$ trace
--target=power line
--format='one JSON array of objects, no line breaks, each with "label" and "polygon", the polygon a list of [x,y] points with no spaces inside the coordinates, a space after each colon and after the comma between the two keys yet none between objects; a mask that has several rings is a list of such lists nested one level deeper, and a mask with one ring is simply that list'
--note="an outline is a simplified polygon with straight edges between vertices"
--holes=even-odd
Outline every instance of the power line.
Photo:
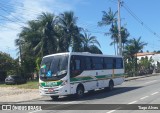
[{"label": "power line", "polygon": [[13,18],[22,23],[27,24],[21,20],[10,13],[5,9],[1,7],[0,8],[2,10],[13,17]]},{"label": "power line", "polygon": [[107,32],[96,31],[92,31],[86,30],[85,32],[93,33],[104,34]]},{"label": "power line", "polygon": [[24,26],[20,24],[13,20],[9,19],[9,18],[2,15],[0,15],[0,17],[1,17],[7,20],[8,21],[12,22],[22,27]]},{"label": "power line", "polygon": [[40,12],[35,10],[30,9],[26,9],[22,6],[17,5],[17,3],[12,4],[6,3],[8,4],[4,3],[6,4],[0,3],[0,6],[7,9],[8,11],[10,8],[11,11],[15,10],[14,8],[16,5],[16,10],[22,10],[28,11],[33,13],[36,14]]},{"label": "power line", "polygon": [[[17,29],[10,27],[0,24],[0,26],[8,29],[15,30],[17,31]],[[1,30],[2,30],[2,29],[1,28]]]},{"label": "power line", "polygon": [[[41,12],[37,10],[28,9],[30,8],[26,9],[26,8],[24,8],[23,6],[19,6],[19,5],[17,5],[15,2],[14,4],[9,4],[8,2],[7,4],[0,3],[0,7],[3,8],[6,11],[8,12],[13,12],[15,10],[15,6],[16,6],[16,11],[18,11],[19,15],[23,15],[23,13],[24,11],[27,11],[28,13],[31,13],[35,15],[37,15],[40,14]],[[23,21],[23,19],[22,16],[19,17],[22,18]],[[30,18],[30,16],[27,17],[27,18]],[[21,21],[22,23],[25,23]],[[31,18],[32,20],[33,18]],[[20,20],[19,18],[18,20]],[[12,17],[13,17],[13,14]],[[15,16],[14,16],[15,17]],[[17,18],[17,17],[16,17]],[[17,19],[16,19],[17,20]]]},{"label": "power line", "polygon": [[[132,16],[133,16],[133,18],[137,20],[144,28],[145,26],[145,30],[146,29],[150,32],[155,36],[159,38],[160,38],[160,36],[149,27],[147,26],[149,25],[147,25],[137,16],[132,12],[126,4],[125,5],[123,1],[122,4],[122,5],[125,9],[126,7],[127,12]],[[148,43],[147,41],[149,48],[153,49],[154,48],[159,49],[160,47],[159,45],[155,45],[154,42],[152,45],[149,41]],[[118,3],[114,0],[107,0],[115,4],[116,4]]]},{"label": "power line", "polygon": [[158,34],[154,31],[146,24],[134,13],[133,14],[133,10],[132,12],[131,10],[123,1],[122,7],[123,5],[124,9],[126,9],[127,12],[136,20],[146,29],[152,34],[158,38],[160,38],[160,35]]},{"label": "power line", "polygon": [[114,0],[107,0],[113,3],[117,4],[118,3]]}]

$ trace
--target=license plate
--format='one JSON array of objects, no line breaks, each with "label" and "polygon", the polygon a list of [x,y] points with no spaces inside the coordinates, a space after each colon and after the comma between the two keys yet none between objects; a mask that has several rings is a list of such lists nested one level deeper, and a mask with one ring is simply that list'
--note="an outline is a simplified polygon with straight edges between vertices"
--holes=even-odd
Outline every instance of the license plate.
[{"label": "license plate", "polygon": [[54,92],[54,89],[52,88],[47,90],[49,91],[47,92]]}]

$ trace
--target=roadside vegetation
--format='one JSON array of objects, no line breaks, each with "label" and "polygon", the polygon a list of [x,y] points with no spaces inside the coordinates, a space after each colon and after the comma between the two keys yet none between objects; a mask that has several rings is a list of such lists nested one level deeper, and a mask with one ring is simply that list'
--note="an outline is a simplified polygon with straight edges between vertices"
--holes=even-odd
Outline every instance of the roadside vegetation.
[{"label": "roadside vegetation", "polygon": [[[38,19],[28,21],[26,26],[23,27],[21,31],[18,35],[19,38],[15,40],[15,44],[17,47],[18,53],[19,55],[17,59],[11,58],[7,53],[0,52],[0,81],[4,81],[4,78],[8,75],[17,75],[25,77],[28,80],[32,80],[36,74],[38,80],[38,75],[40,63],[43,56],[56,53],[73,51],[71,52],[89,52],[97,54],[102,54],[100,43],[97,40],[98,37],[94,36],[86,31],[82,28],[77,25],[78,17],[75,16],[74,12],[70,11],[66,11],[57,15],[50,13],[43,13],[36,18]],[[123,54],[125,61],[125,65],[126,73],[130,76],[134,76],[142,74],[141,72],[150,73],[154,68],[152,64],[153,60],[146,58],[137,60],[137,53],[142,51],[147,44],[143,41],[142,41],[141,37],[131,37],[129,32],[125,25],[122,25],[121,29],[121,33],[123,49]],[[118,53],[118,31],[117,16],[117,12],[113,12],[110,7],[109,10],[102,12],[102,19],[98,22],[98,26],[104,26],[109,27],[109,31],[107,31],[104,35],[110,36],[113,41],[109,44],[114,47],[114,52],[116,56]],[[23,88],[38,88],[37,81],[30,81],[26,83],[28,84],[16,85],[16,87]],[[1,84],[0,86],[6,86]]]},{"label": "roadside vegetation", "polygon": [[26,89],[37,89],[40,87],[38,86],[39,84],[38,80],[31,80],[26,83],[24,84],[8,85],[7,85],[3,83],[0,84],[0,87],[12,87]]}]

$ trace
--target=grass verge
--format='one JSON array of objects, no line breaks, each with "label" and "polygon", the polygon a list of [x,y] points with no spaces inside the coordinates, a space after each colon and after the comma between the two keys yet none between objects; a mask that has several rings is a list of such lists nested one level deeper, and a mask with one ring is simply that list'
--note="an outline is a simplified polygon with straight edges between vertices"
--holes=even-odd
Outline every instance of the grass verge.
[{"label": "grass verge", "polygon": [[10,85],[6,85],[5,83],[1,83],[0,86],[1,87],[14,87],[26,89],[38,89],[38,84],[39,84],[38,80],[31,80],[33,81],[28,81],[28,82],[24,84]]}]

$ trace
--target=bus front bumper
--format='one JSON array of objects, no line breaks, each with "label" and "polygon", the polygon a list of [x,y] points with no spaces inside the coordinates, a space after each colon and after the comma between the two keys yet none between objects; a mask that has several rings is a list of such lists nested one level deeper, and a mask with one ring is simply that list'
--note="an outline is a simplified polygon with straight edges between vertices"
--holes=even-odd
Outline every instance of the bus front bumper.
[{"label": "bus front bumper", "polygon": [[43,87],[39,86],[39,89],[40,95],[45,96],[62,96],[70,94],[69,93],[66,87],[65,86],[51,87]]}]

